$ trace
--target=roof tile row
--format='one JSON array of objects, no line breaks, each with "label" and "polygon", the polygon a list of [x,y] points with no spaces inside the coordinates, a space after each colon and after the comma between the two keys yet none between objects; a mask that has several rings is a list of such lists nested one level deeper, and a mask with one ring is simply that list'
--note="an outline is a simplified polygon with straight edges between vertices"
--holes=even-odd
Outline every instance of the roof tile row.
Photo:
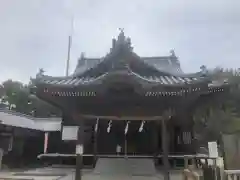
[{"label": "roof tile row", "polygon": [[[184,77],[172,76],[150,76],[148,77],[139,75],[134,73],[134,75],[140,79],[141,79],[148,82],[157,83],[165,85],[184,84],[189,84],[193,83],[199,79],[197,78]],[[90,83],[99,79],[106,75],[106,74],[99,77],[75,77],[59,79],[43,79],[42,82],[43,83],[55,85],[67,85],[76,86],[87,83]]]}]

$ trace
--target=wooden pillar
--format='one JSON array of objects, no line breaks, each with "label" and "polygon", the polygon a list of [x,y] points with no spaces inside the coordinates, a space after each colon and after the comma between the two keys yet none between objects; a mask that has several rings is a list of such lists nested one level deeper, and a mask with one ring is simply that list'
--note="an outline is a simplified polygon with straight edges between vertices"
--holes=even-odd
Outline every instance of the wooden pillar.
[{"label": "wooden pillar", "polygon": [[164,173],[163,171],[164,175],[164,180],[170,180],[169,173],[169,166],[168,153],[169,155],[168,148],[168,140],[169,142],[168,136],[166,124],[166,119],[162,119],[161,121],[161,125],[162,141],[163,157]]},{"label": "wooden pillar", "polygon": [[170,145],[171,149],[170,147],[170,152],[175,152],[175,128],[174,124],[171,124],[171,128],[172,127],[170,131],[170,136],[171,138]]},{"label": "wooden pillar", "polygon": [[82,172],[83,162],[83,157],[82,157],[84,150],[84,144],[83,146],[84,142],[84,124],[82,121],[81,124],[79,128],[78,127],[78,132],[76,144],[76,167],[75,176],[75,180],[81,180],[82,178],[82,174],[81,170]]},{"label": "wooden pillar", "polygon": [[127,134],[125,134],[124,139],[124,155],[126,159],[127,157],[128,151],[127,144],[128,146],[127,141]]},{"label": "wooden pillar", "polygon": [[154,123],[153,126],[153,138],[154,154],[154,161],[156,166],[158,163],[158,157],[157,157],[159,154],[159,132],[158,134],[159,130],[159,125],[158,123]]},{"label": "wooden pillar", "polygon": [[2,168],[2,160],[4,153],[4,151],[1,147],[0,150],[0,171]]}]

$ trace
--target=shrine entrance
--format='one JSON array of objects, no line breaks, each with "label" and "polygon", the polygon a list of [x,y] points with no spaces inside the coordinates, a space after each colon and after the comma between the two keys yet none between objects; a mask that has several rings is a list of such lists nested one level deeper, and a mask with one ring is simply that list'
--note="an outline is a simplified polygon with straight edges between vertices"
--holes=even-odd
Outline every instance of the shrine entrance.
[{"label": "shrine entrance", "polygon": [[126,154],[129,155],[153,155],[154,153],[154,145],[152,129],[150,125],[151,124],[144,123],[145,124],[144,126],[142,121],[133,121],[129,123],[129,127],[131,128],[126,135]]},{"label": "shrine entrance", "polygon": [[[156,152],[156,144],[159,148],[159,143],[153,140],[159,137],[154,137],[153,128],[152,123],[147,123],[144,125],[142,121],[108,121],[104,120],[99,123],[99,128],[97,138],[97,150],[98,154],[103,155],[122,155],[131,156],[136,155],[141,156],[153,156]],[[156,134],[159,135],[159,133]]]}]

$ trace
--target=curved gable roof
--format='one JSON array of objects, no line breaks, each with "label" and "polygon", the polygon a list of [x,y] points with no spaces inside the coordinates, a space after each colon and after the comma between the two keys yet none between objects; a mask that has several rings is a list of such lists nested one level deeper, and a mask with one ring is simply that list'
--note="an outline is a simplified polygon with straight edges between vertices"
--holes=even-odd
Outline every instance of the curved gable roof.
[{"label": "curved gable roof", "polygon": [[[147,64],[154,67],[156,69],[160,71],[161,71],[175,75],[177,75],[184,74],[184,73],[181,68],[180,64],[177,58],[178,57],[166,56],[160,56],[156,57],[140,57],[140,59],[144,61]],[[88,58],[82,57],[84,58],[79,59],[73,75],[74,76],[82,74],[88,70],[94,68],[100,64],[100,62],[104,61],[104,58]]]}]

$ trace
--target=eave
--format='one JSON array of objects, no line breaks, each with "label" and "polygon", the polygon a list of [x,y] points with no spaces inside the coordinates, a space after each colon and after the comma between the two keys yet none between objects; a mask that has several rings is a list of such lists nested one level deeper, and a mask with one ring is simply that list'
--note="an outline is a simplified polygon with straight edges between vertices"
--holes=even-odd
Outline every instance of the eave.
[{"label": "eave", "polygon": [[[186,78],[170,76],[166,78],[166,76],[155,78],[157,77],[143,77],[133,72],[129,71],[122,71],[115,72],[107,73],[99,77],[89,79],[81,77],[59,77],[55,78],[53,77],[43,76],[37,79],[36,84],[40,98],[47,99],[51,97],[57,98],[60,97],[80,97],[85,98],[90,97],[94,97],[98,96],[110,86],[116,82],[119,82],[131,84],[137,91],[141,96],[149,97],[185,97],[186,95],[197,96],[201,94],[209,94],[213,93],[222,92],[230,86],[226,81],[211,81],[207,78],[202,77],[200,78]],[[164,81],[160,81],[162,77],[167,79]],[[172,83],[168,80],[172,77]]]},{"label": "eave", "polygon": [[[202,77],[185,77],[169,75],[151,76],[142,76],[134,72],[129,69],[125,70],[121,70],[119,71],[108,72],[100,76],[96,77],[72,77],[74,76],[66,77],[55,77],[43,76],[37,79],[36,80],[36,85],[56,86],[57,87],[76,87],[100,84],[102,84],[105,82],[114,78],[119,79],[124,79],[124,82],[131,81],[135,81],[143,85],[155,86],[157,85],[173,87],[175,86],[179,87],[183,86],[183,87],[200,83],[209,81],[208,80],[208,78]],[[123,78],[128,78],[126,79]]]}]

